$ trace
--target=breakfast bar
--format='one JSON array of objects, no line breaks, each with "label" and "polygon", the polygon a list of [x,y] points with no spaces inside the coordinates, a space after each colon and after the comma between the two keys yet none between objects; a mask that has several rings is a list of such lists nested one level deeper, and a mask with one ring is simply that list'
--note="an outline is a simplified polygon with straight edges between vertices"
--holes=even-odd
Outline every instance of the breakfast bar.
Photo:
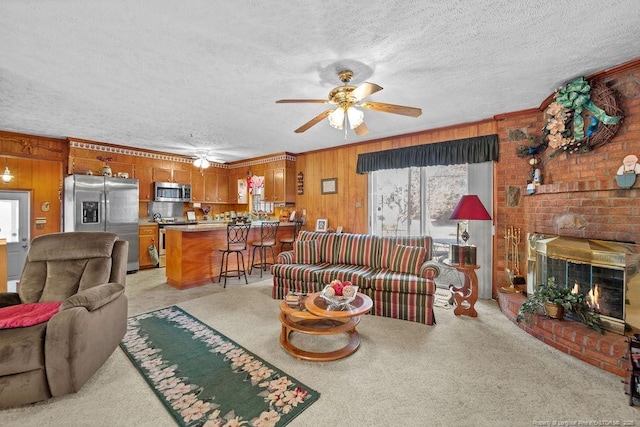
[{"label": "breakfast bar", "polygon": [[[221,254],[217,249],[226,245],[227,233],[227,227],[225,223],[209,223],[166,227],[166,276],[168,284],[179,289],[184,289],[203,285],[215,281],[220,273]],[[247,250],[244,254],[245,268],[249,270],[251,250],[251,242],[260,240],[261,221],[256,221],[252,223],[248,238]],[[295,222],[280,222],[277,239],[278,243],[281,237],[288,237],[293,233]],[[276,244],[273,249],[277,257],[279,251],[280,244]],[[235,257],[230,257],[229,261],[230,265],[235,263]]]}]

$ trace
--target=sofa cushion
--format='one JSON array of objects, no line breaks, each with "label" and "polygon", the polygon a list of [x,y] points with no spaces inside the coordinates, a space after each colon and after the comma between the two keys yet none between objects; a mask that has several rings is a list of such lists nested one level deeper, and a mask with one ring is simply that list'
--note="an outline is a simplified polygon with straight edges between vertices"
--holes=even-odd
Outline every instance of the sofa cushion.
[{"label": "sofa cushion", "polygon": [[383,237],[379,238],[378,251],[378,257],[380,261],[379,268],[389,268],[391,264],[393,251],[396,245],[423,247],[427,250],[426,259],[431,259],[431,248],[432,240],[430,236],[414,236],[412,237]]},{"label": "sofa cushion", "polygon": [[353,234],[341,234],[336,236],[335,246],[335,250],[332,263],[337,264],[343,264],[376,267],[374,259],[376,258],[377,250],[377,238],[371,235]]},{"label": "sofa cushion", "polygon": [[330,263],[333,262],[334,249],[335,233],[312,232],[306,231],[301,231],[298,236],[298,240],[300,241],[317,240],[319,246],[320,256],[320,262],[326,263],[326,262]]},{"label": "sofa cushion", "polygon": [[370,278],[379,270],[371,267],[345,264],[333,264],[315,273],[320,283],[327,284],[336,279],[343,281],[348,280],[361,288],[370,288]]},{"label": "sofa cushion", "polygon": [[388,269],[400,273],[407,273],[416,275],[420,275],[420,269],[425,260],[427,250],[423,247],[396,245],[392,252]]},{"label": "sofa cushion", "polygon": [[4,376],[21,373],[28,371],[40,369],[44,368],[44,338],[48,323],[45,322],[28,327],[7,329],[2,331],[2,338],[0,341],[0,376]]},{"label": "sofa cushion", "polygon": [[297,241],[293,243],[293,263],[298,264],[315,264],[320,262],[320,254],[319,245],[317,240],[309,240],[305,241]]},{"label": "sofa cushion", "polygon": [[435,282],[429,279],[418,278],[412,274],[395,272],[387,269],[384,269],[374,274],[370,279],[372,289],[388,292],[420,294],[426,294],[430,295],[435,294],[436,289]]},{"label": "sofa cushion", "polygon": [[272,274],[276,277],[308,282],[317,282],[317,276],[315,273],[330,265],[327,263],[322,263],[313,265],[309,264],[274,264],[271,268]]}]

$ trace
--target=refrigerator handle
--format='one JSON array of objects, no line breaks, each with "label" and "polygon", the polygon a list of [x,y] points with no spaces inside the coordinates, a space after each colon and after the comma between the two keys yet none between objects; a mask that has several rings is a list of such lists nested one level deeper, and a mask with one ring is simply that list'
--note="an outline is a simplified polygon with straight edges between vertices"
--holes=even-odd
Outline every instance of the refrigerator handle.
[{"label": "refrigerator handle", "polygon": [[[100,199],[101,197],[100,203],[102,207],[99,220],[103,227],[107,226],[107,218],[109,218],[109,214],[108,210],[109,208],[107,191],[105,191],[100,194]],[[106,232],[106,228],[105,229]]]}]

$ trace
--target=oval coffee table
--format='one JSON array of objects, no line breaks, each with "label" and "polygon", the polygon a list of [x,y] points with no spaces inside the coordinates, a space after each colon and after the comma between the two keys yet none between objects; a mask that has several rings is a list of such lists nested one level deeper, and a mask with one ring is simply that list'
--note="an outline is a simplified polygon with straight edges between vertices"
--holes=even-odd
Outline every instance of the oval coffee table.
[{"label": "oval coffee table", "polygon": [[[346,357],[354,353],[360,345],[360,337],[355,327],[360,323],[361,316],[370,311],[373,305],[371,298],[361,293],[357,293],[356,297],[349,307],[342,310],[327,310],[327,305],[324,299],[320,296],[320,292],[315,292],[305,297],[300,307],[291,307],[283,300],[280,305],[280,321],[282,325],[280,340],[282,347],[288,352],[297,358],[313,361],[331,361]],[[315,335],[333,335],[344,333],[349,334],[349,341],[346,346],[336,350],[325,352],[313,352],[304,350],[295,346],[290,342],[289,337],[294,332]]]}]

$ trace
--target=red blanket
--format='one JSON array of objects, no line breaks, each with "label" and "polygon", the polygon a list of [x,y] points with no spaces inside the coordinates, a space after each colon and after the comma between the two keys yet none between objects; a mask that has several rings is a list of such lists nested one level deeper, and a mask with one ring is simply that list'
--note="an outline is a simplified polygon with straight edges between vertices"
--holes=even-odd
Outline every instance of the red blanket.
[{"label": "red blanket", "polygon": [[0,308],[0,329],[4,329],[30,326],[48,321],[53,315],[57,313],[62,301],[55,301],[53,302],[29,303]]}]

